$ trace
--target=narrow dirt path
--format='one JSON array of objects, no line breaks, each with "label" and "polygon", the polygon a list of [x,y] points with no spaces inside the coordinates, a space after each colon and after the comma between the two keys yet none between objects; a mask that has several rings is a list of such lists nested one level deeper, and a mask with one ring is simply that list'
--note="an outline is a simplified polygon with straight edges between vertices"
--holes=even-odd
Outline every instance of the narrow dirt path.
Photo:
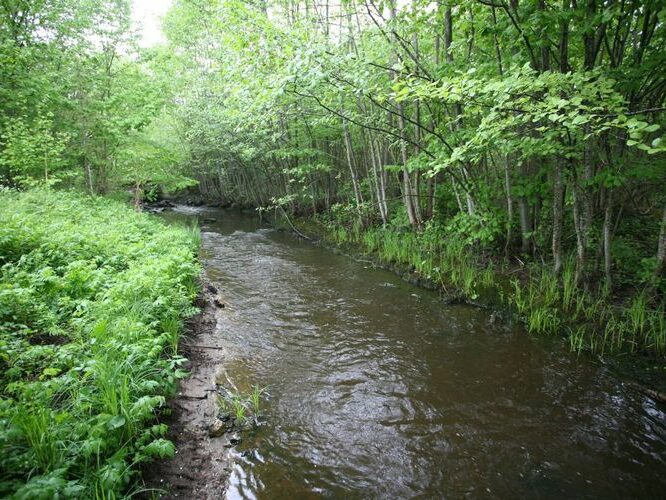
[{"label": "narrow dirt path", "polygon": [[181,342],[182,351],[189,361],[187,368],[191,375],[182,381],[176,396],[169,403],[172,413],[165,423],[169,425],[169,437],[175,445],[177,452],[173,459],[154,462],[144,469],[144,483],[151,492],[162,491],[160,498],[219,499],[224,495],[229,474],[229,437],[214,430],[217,423],[216,371],[223,361],[223,353],[219,344],[220,334],[217,330],[217,315],[223,313],[215,288],[205,282],[199,302],[202,312],[192,320],[189,329],[191,333]]}]

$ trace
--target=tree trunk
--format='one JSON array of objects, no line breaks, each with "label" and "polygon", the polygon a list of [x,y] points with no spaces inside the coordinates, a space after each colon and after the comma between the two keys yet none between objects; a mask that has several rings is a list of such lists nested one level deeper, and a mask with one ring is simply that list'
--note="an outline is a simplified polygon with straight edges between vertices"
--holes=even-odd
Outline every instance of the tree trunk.
[{"label": "tree trunk", "polygon": [[513,202],[510,170],[509,165],[509,156],[505,154],[504,163],[504,175],[506,196],[507,212],[506,238],[505,251],[505,256],[508,256],[509,250],[513,237],[512,233],[513,213]]},{"label": "tree trunk", "polygon": [[553,223],[552,238],[553,268],[554,274],[558,277],[560,276],[563,268],[562,249],[563,214],[564,190],[563,167],[562,160],[558,160],[556,163],[555,176],[553,186]]},{"label": "tree trunk", "polygon": [[343,124],[344,140],[348,165],[350,171],[353,188],[359,219],[361,219],[361,206],[363,202],[362,194],[360,188],[357,172],[355,166],[351,141],[347,123],[343,119]]},{"label": "tree trunk", "polygon": [[375,145],[371,134],[369,137],[369,144],[375,182],[375,186],[377,191],[377,200],[378,208],[383,225],[386,226],[388,219],[388,214],[386,201],[385,184],[383,168],[379,152],[375,150]]},{"label": "tree trunk", "polygon": [[609,188],[607,192],[606,203],[604,214],[603,235],[604,265],[605,284],[607,291],[610,291],[612,286],[611,273],[612,262],[611,247],[612,232],[611,228],[612,224],[612,211],[613,193],[612,188]]},{"label": "tree trunk", "polygon": [[531,248],[531,223],[530,208],[527,199],[523,196],[518,198],[519,217],[521,229],[521,253],[529,253]]},{"label": "tree trunk", "polygon": [[[591,225],[592,225],[593,213],[592,197],[588,183],[592,179],[594,167],[592,161],[592,147],[589,139],[584,146],[583,170],[582,177],[574,187],[575,202],[574,200],[574,218],[577,219],[577,254],[576,281],[578,285],[588,286],[586,266],[587,266],[587,249],[589,245]],[[586,134],[590,131],[586,128]]]},{"label": "tree trunk", "polygon": [[665,203],[662,219],[659,238],[657,252],[657,261],[655,269],[653,275],[653,283],[656,284],[661,277],[666,266],[666,205]]},{"label": "tree trunk", "polygon": [[424,216],[424,220],[429,220],[433,218],[434,214],[434,201],[437,183],[437,175],[436,173],[429,176],[427,183],[426,207]]}]

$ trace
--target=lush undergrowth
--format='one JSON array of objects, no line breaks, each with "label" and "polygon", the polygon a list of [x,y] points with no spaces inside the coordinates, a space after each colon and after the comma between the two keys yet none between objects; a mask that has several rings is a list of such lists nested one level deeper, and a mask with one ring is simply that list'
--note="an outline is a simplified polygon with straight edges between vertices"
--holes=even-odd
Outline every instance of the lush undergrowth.
[{"label": "lush undergrowth", "polygon": [[173,454],[173,445],[164,438],[166,427],[155,419],[183,371],[178,368],[184,360],[176,351],[183,320],[197,311],[191,305],[197,293],[196,278],[200,270],[195,258],[199,233],[182,228],[169,227],[152,217],[136,213],[119,202],[39,189],[27,193],[0,192],[0,440],[0,497],[27,498],[113,498],[137,491],[132,480],[139,462]]},{"label": "lush undergrowth", "polygon": [[513,309],[531,332],[539,334],[563,333],[568,339],[573,350],[600,353],[638,352],[659,357],[666,355],[666,317],[664,300],[650,296],[645,292],[638,292],[623,300],[601,294],[588,293],[575,286],[573,259],[565,264],[561,279],[557,279],[549,269],[537,264],[519,269],[517,273],[509,271],[499,259],[481,252],[473,245],[437,226],[427,226],[421,233],[393,228],[371,227],[362,228],[357,224],[343,224],[321,216],[301,221],[304,231],[314,231],[331,243],[338,246],[350,245],[376,257],[382,262],[403,265],[451,294],[462,294],[475,301],[481,292],[490,301],[499,301]]}]

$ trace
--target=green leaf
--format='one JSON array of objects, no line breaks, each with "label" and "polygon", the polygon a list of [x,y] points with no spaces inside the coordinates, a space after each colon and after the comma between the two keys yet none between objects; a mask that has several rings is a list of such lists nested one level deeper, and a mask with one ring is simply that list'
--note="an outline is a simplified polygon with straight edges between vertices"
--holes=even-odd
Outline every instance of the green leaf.
[{"label": "green leaf", "polygon": [[107,424],[107,428],[110,430],[118,429],[126,424],[126,420],[124,416],[118,415],[116,415],[109,420]]},{"label": "green leaf", "polygon": [[143,453],[149,456],[159,458],[172,458],[175,454],[175,447],[173,443],[169,440],[162,438],[153,441],[144,447],[142,450]]}]

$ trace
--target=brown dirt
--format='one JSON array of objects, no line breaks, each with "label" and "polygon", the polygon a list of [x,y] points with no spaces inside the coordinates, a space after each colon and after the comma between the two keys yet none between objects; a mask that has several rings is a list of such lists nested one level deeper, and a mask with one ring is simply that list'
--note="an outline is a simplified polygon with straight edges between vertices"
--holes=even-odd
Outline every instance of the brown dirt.
[{"label": "brown dirt", "polygon": [[217,397],[215,377],[216,371],[223,361],[224,354],[219,342],[221,334],[217,328],[217,315],[224,313],[214,287],[204,282],[202,294],[197,304],[203,311],[190,322],[190,334],[181,341],[181,350],[188,359],[189,377],[181,381],[178,392],[169,403],[172,413],[165,421],[169,428],[168,437],[175,445],[177,451],[174,458],[151,463],[144,469],[143,474],[146,489],[159,498],[216,499],[224,496],[230,471],[229,436],[209,437],[211,425],[217,421]]}]

